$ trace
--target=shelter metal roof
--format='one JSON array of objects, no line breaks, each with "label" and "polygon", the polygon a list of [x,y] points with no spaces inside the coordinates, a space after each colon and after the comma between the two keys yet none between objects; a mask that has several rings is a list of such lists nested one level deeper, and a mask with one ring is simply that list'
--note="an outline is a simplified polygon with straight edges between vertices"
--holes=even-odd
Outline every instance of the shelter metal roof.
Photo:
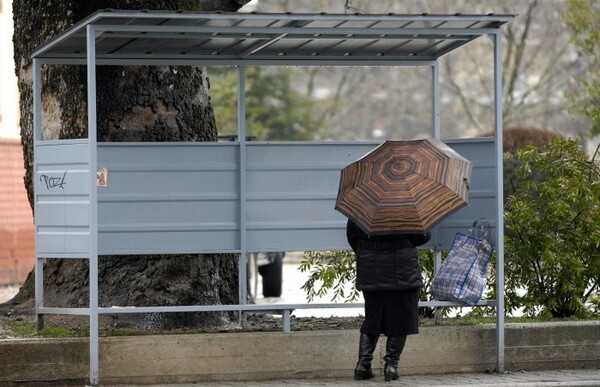
[{"label": "shelter metal roof", "polygon": [[94,13],[35,51],[32,56],[50,61],[59,59],[84,60],[86,56],[86,26],[91,25],[100,34],[96,40],[97,63],[136,63],[159,60],[222,64],[247,62],[268,63],[316,63],[410,62],[435,60],[461,46],[483,35],[496,33],[502,25],[512,20],[514,15],[472,15],[332,14],[279,14],[145,11],[117,11],[107,10]]}]

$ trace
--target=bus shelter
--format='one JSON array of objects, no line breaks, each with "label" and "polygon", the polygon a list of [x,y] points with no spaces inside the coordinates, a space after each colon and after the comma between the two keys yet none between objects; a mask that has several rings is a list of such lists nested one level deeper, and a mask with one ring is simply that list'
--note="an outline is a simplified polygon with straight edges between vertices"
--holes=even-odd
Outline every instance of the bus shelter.
[{"label": "bus shelter", "polygon": [[[449,249],[456,232],[466,230],[475,218],[486,217],[491,223],[496,258],[497,299],[482,300],[479,304],[496,308],[497,371],[504,371],[504,309],[502,161],[502,25],[513,20],[514,15],[289,14],[98,11],[33,52],[34,151],[35,156],[36,314],[69,314],[90,316],[90,384],[99,384],[98,319],[101,314],[235,311],[283,310],[283,331],[290,331],[290,310],[305,308],[329,308],[332,304],[289,304],[257,305],[247,304],[247,253],[275,251],[346,250],[345,218],[334,209],[340,170],[380,144],[372,141],[250,142],[246,141],[245,106],[245,69],[247,65],[282,66],[419,66],[431,69],[431,137],[441,138],[439,59],[484,35],[493,42],[494,137],[444,140],[474,165],[470,204],[435,226],[430,242],[423,247],[435,249],[437,265],[441,260],[441,251]],[[100,65],[167,65],[190,66],[226,65],[238,68],[237,141],[202,143],[97,143],[96,96],[96,67]],[[100,306],[98,302],[98,255],[171,254],[181,253],[230,253],[239,255],[239,304],[135,307]],[[56,140],[42,138],[42,65],[83,65],[87,66],[88,138]],[[43,259],[89,259],[89,308],[62,308],[43,305]],[[427,301],[420,306],[459,306],[451,302]],[[107,171],[110,177],[106,185],[101,179]],[[333,306],[352,307],[362,306],[356,303]]]}]

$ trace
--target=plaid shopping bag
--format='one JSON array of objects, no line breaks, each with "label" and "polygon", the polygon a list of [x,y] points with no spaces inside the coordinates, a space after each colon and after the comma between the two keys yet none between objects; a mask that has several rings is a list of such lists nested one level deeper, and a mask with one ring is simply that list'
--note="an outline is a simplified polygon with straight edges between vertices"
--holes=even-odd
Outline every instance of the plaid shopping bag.
[{"label": "plaid shopping bag", "polygon": [[442,263],[431,284],[431,293],[434,299],[442,301],[454,301],[464,305],[473,306],[477,304],[481,298],[486,284],[487,267],[493,250],[487,238],[489,226],[482,226],[482,233],[478,236],[474,236],[473,229],[482,219],[478,219],[473,223],[473,227],[469,230],[469,234],[457,233],[450,251],[447,257]]}]

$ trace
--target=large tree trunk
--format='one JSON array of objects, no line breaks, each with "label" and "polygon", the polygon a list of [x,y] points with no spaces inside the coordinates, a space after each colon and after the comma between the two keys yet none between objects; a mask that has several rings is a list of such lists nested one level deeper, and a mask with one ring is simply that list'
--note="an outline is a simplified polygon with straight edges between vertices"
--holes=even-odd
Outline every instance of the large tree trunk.
[{"label": "large tree trunk", "polygon": [[[208,96],[208,79],[204,68],[178,67],[132,67],[100,66],[97,72],[97,87],[98,141],[217,141],[217,128]],[[104,256],[99,259],[100,290],[99,301],[101,306],[197,305],[230,304],[238,302],[238,261],[235,255],[170,256]],[[31,51],[98,9],[212,10],[235,11],[250,0],[205,0],[197,1],[126,0],[83,1],[13,0],[15,61],[20,93],[21,131],[26,171],[25,182],[30,202],[33,208],[33,144]],[[87,138],[86,69],[82,66],[52,66],[43,70],[42,77],[44,81],[42,94],[43,124],[43,138]],[[50,259],[44,265],[44,306],[85,307],[88,303],[88,260]],[[134,315],[120,319],[158,329],[186,326],[219,325],[228,323],[231,316],[225,313]],[[31,273],[12,303],[29,307],[33,306],[34,288],[33,274]]]}]

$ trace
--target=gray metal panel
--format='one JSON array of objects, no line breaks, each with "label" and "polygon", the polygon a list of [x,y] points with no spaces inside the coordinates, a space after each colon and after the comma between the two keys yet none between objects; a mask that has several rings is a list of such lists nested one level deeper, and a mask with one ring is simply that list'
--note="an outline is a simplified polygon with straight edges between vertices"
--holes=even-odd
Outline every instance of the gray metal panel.
[{"label": "gray metal panel", "polygon": [[125,144],[98,144],[98,166],[108,170],[108,186],[98,188],[99,254],[149,254],[230,251],[239,249],[239,178],[237,145],[228,143],[129,143]]},{"label": "gray metal panel", "polygon": [[346,218],[334,209],[341,169],[353,161],[363,156],[379,144],[374,142],[338,143],[248,143],[248,251],[285,251],[343,249],[347,248],[345,237],[340,231],[345,228]]},{"label": "gray metal panel", "polygon": [[[239,193],[238,145],[226,143],[158,144],[98,144],[98,166],[108,169],[108,186],[98,188],[98,207],[99,253],[106,254],[188,253],[239,250]],[[347,249],[344,233],[345,218],[334,209],[340,172],[343,167],[367,153],[379,143],[371,142],[334,143],[247,143],[247,233],[249,251],[274,251]],[[88,196],[89,172],[83,159],[89,150],[87,144],[63,142],[37,146],[36,197],[39,212],[36,220],[38,254],[86,254],[89,248],[89,200]],[[471,185],[471,204],[451,216],[434,229],[431,245],[444,250],[449,247],[457,231],[466,231],[474,218],[485,217],[495,225],[494,204],[496,200],[493,157],[494,141],[489,139],[449,141],[449,145],[474,163]]]},{"label": "gray metal panel", "polygon": [[55,256],[62,254],[66,256],[87,256],[89,252],[89,228],[90,224],[89,213],[90,174],[88,158],[90,150],[89,146],[86,142],[79,140],[64,140],[62,141],[37,141],[35,147],[35,155],[36,165],[34,181],[36,208],[36,252],[38,257]]},{"label": "gray metal panel", "polygon": [[[334,209],[341,169],[370,151],[380,143],[366,142],[332,143],[248,143],[248,251],[280,251],[348,249],[345,231],[346,218]],[[448,145],[473,162],[474,166],[471,182],[471,199],[470,204],[452,215],[432,230],[432,241],[424,247],[435,247],[439,249],[449,249],[457,231],[467,231],[473,220],[485,216],[493,225],[496,217],[494,207],[495,198],[494,161],[494,140],[488,138],[473,140],[450,140]]]},{"label": "gray metal panel", "polygon": [[[238,145],[226,143],[157,144],[98,144],[98,165],[108,169],[108,187],[99,187],[99,249],[101,254],[186,253],[239,250],[239,218]],[[341,169],[377,146],[377,142],[269,143],[247,143],[247,251],[280,251],[348,249],[344,234],[346,218],[334,209]],[[492,139],[448,141],[449,145],[474,163],[470,205],[453,214],[432,231],[433,237],[429,247],[448,249],[457,231],[466,231],[474,218],[485,217],[495,224],[494,207],[495,195],[493,157],[494,143]]]},{"label": "gray metal panel", "polygon": [[439,249],[445,250],[450,248],[456,232],[466,232],[474,220],[478,218],[485,218],[490,222],[491,228],[489,238],[494,245],[494,239],[497,215],[495,207],[496,199],[495,149],[495,142],[493,138],[485,138],[483,139],[466,139],[445,141],[448,145],[473,163],[473,170],[470,185],[470,200],[469,204],[447,218],[435,228],[432,234],[432,239],[430,244]]},{"label": "gray metal panel", "polygon": [[102,34],[96,43],[96,59],[101,60],[106,58],[121,59],[164,59],[177,60],[194,58],[207,63],[221,63],[233,60],[238,64],[245,60],[286,63],[292,60],[313,60],[329,64],[333,61],[367,61],[412,60],[416,58],[434,60],[472,40],[496,30],[503,24],[513,19],[514,15],[471,15],[319,14],[252,14],[236,13],[100,11],[88,17],[33,53],[33,57],[46,58],[85,58],[85,28],[87,23]]}]

